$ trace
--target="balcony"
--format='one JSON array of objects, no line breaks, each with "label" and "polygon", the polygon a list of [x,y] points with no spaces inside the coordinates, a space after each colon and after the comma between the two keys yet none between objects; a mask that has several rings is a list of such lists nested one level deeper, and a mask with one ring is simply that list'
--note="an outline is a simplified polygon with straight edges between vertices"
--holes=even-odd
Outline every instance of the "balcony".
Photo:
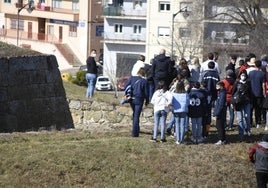
[{"label": "balcony", "polygon": [[147,13],[146,9],[136,9],[120,7],[108,6],[110,7],[105,7],[103,10],[103,15],[106,16],[119,16],[130,17],[131,20],[131,17],[137,17],[134,19],[146,19],[146,15]]}]

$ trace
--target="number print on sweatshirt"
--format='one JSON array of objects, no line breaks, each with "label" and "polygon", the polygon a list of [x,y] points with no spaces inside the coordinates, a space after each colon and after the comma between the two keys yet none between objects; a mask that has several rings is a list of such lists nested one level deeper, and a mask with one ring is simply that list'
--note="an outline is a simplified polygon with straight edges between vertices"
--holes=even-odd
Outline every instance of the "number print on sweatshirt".
[{"label": "number print on sweatshirt", "polygon": [[191,98],[190,101],[190,105],[193,106],[200,106],[201,102],[202,101],[198,98]]}]

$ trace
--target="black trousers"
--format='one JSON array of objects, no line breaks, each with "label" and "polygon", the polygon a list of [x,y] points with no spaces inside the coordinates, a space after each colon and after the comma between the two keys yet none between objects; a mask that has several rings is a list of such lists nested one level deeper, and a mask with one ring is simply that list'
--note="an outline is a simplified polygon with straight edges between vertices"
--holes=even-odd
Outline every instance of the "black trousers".
[{"label": "black trousers", "polygon": [[218,133],[218,139],[222,141],[226,141],[225,131],[226,117],[226,110],[223,110],[221,114],[220,115],[216,117],[216,126]]},{"label": "black trousers", "polygon": [[256,172],[257,186],[259,188],[267,188],[268,178],[268,173],[260,172]]},{"label": "black trousers", "polygon": [[251,112],[251,126],[253,123],[253,111],[254,109],[255,120],[255,124],[259,124],[259,125],[261,124],[262,114],[262,109],[263,97],[253,97]]}]

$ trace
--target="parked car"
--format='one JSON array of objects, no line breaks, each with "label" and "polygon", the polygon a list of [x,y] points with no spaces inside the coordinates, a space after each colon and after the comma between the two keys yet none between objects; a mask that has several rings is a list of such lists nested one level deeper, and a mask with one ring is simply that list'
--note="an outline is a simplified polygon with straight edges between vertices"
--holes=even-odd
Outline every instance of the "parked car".
[{"label": "parked car", "polygon": [[118,91],[124,91],[125,87],[125,86],[127,82],[130,77],[128,76],[124,76],[126,77],[122,77],[118,78],[117,85]]},{"label": "parked car", "polygon": [[110,81],[109,77],[105,76],[99,76],[98,78],[97,76],[96,87],[95,85],[96,90],[100,90],[98,91],[105,90],[111,90],[113,89],[111,81]]}]

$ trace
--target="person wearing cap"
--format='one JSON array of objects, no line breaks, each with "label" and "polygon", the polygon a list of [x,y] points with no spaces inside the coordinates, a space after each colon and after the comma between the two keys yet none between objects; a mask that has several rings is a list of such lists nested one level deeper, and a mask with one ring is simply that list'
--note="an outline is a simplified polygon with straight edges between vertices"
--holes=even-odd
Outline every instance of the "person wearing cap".
[{"label": "person wearing cap", "polygon": [[260,188],[267,188],[268,178],[268,134],[264,134],[266,135],[263,135],[262,140],[261,142],[254,145],[250,148],[248,153],[250,161],[255,164],[256,177],[257,183],[257,187]]}]

